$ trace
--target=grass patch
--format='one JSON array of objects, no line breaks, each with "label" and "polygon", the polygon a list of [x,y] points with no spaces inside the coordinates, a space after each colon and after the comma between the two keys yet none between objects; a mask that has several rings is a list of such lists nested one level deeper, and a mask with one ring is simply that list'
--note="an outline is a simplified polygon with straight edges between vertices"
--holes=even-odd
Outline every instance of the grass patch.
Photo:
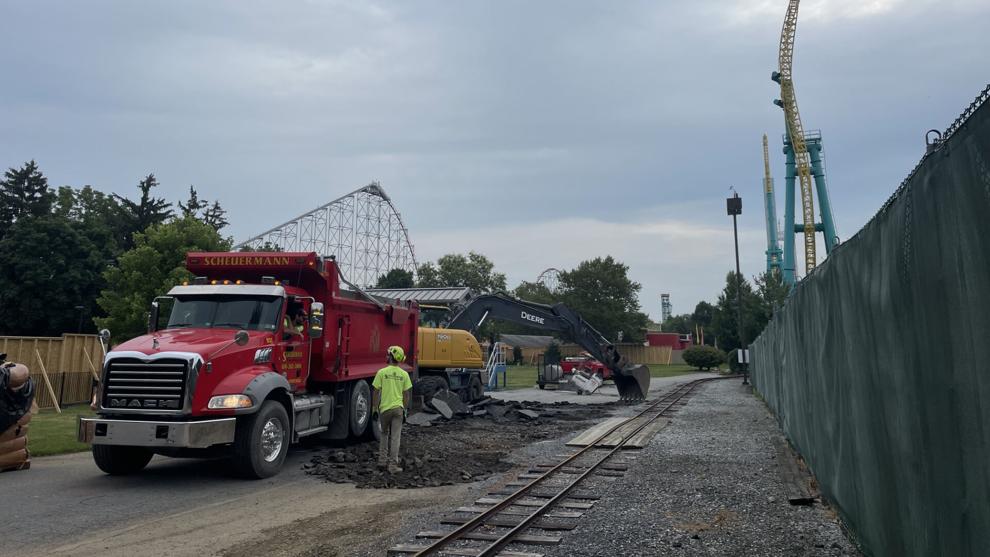
[{"label": "grass patch", "polygon": [[58,414],[54,409],[45,409],[33,416],[29,425],[28,438],[28,448],[32,456],[42,456],[78,452],[89,450],[90,445],[76,441],[77,430],[76,419],[78,415],[89,416],[94,415],[87,404],[62,407],[62,413]]},{"label": "grass patch", "polygon": [[[510,390],[517,389],[535,387],[537,379],[537,370],[536,366],[511,366],[507,366],[506,379],[506,388]],[[501,381],[501,377],[498,379]]]},{"label": "grass patch", "polygon": [[672,364],[670,365],[651,365],[650,368],[651,377],[668,377],[697,372],[699,371],[692,366],[685,364]]}]

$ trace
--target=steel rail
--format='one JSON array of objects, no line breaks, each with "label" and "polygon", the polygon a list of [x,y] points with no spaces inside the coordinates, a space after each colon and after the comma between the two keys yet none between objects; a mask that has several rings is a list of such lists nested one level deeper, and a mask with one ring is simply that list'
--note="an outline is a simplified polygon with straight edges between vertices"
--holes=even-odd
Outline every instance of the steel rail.
[{"label": "steel rail", "polygon": [[493,555],[512,540],[515,536],[543,514],[625,445],[631,438],[671,408],[699,384],[721,378],[705,378],[682,384],[669,393],[665,395],[631,418],[614,426],[582,448],[505,498],[499,503],[465,523],[428,546],[413,554],[413,557],[420,557],[436,553],[449,544],[460,539],[465,534],[470,532],[526,494],[534,487],[590,450],[597,448],[598,443],[633,421],[642,417],[664,403],[669,402],[665,407],[630,433],[613,449],[595,463],[577,478],[569,482],[560,493],[550,499],[511,530],[479,553],[479,557]]}]

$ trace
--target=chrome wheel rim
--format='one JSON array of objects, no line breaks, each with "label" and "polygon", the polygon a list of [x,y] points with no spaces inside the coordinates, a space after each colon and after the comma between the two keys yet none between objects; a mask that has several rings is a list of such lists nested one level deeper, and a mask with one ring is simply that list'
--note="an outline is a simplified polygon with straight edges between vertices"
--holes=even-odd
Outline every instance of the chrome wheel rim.
[{"label": "chrome wheel rim", "polygon": [[279,419],[273,417],[268,419],[264,425],[261,434],[261,446],[263,459],[267,462],[272,462],[277,459],[282,449],[284,433],[283,427]]},{"label": "chrome wheel rim", "polygon": [[369,402],[366,396],[360,393],[356,400],[355,409],[355,416],[360,427],[362,425],[367,421],[369,413]]}]

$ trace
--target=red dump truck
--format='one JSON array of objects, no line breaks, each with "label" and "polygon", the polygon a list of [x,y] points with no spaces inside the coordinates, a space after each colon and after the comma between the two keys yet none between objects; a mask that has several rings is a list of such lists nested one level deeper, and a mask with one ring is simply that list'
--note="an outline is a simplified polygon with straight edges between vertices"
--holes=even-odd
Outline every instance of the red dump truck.
[{"label": "red dump truck", "polygon": [[283,465],[289,444],[309,435],[332,439],[377,437],[381,432],[371,418],[370,382],[384,363],[385,349],[392,344],[403,347],[409,359],[402,365],[412,372],[416,365],[419,308],[415,303],[385,303],[363,294],[358,288],[343,289],[336,261],[310,253],[189,253],[185,265],[195,278],[175,287],[152,304],[148,334],[120,344],[106,356],[97,396],[98,417],[79,419],[79,440],[91,443],[96,464],[108,474],[128,474],[144,468],[155,453],[174,457],[231,455],[234,468],[245,476],[259,478],[275,475]]}]

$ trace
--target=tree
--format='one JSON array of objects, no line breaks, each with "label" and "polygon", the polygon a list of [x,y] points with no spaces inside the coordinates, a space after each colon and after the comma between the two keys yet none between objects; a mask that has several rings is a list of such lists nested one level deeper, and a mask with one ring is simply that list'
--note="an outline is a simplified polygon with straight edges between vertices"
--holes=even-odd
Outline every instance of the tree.
[{"label": "tree", "polygon": [[710,328],[713,321],[716,309],[713,305],[705,301],[700,301],[696,306],[694,311],[691,315],[691,320],[693,324],[699,327]]},{"label": "tree", "polygon": [[256,247],[249,245],[244,245],[237,251],[242,252],[281,252],[285,251],[282,247],[269,241],[265,241],[263,245]]},{"label": "tree", "polygon": [[768,321],[772,318],[776,311],[782,307],[791,290],[791,286],[783,280],[782,274],[779,270],[775,270],[764,272],[755,278],[757,292],[762,302],[764,315]]},{"label": "tree", "polygon": [[625,342],[642,342],[649,319],[639,308],[638,293],[642,286],[628,278],[628,266],[619,262],[609,256],[581,262],[576,269],[560,273],[560,295],[562,302],[580,315],[608,338],[617,339],[621,330]]},{"label": "tree", "polygon": [[142,232],[151,226],[165,222],[172,215],[171,204],[164,199],[152,197],[150,189],[157,187],[158,183],[153,174],[149,174],[137,185],[142,194],[138,203],[114,193],[114,198],[121,204],[120,218],[123,224],[124,234],[123,243],[124,249],[129,249],[135,245],[134,233]]},{"label": "tree", "polygon": [[92,310],[91,305],[102,283],[100,274],[106,263],[100,251],[86,235],[82,225],[54,215],[46,215],[38,217],[17,219],[0,242],[0,320],[0,330],[4,334],[35,336],[57,336],[65,332],[75,332],[79,326],[80,312],[87,316]]},{"label": "tree", "polygon": [[417,286],[422,287],[467,287],[478,293],[489,293],[507,290],[505,274],[495,272],[493,263],[485,256],[472,251],[466,256],[459,254],[449,254],[439,258],[435,264],[428,262],[420,266],[417,272],[419,279]]},{"label": "tree", "polygon": [[751,343],[768,322],[764,314],[762,301],[753,289],[751,284],[742,277],[734,272],[727,273],[726,285],[718,299],[712,323],[712,328],[717,336],[720,348],[727,351],[740,347],[737,316],[737,292],[741,287],[742,301],[742,319],[746,343]]},{"label": "tree", "polygon": [[528,301],[550,305],[559,302],[558,296],[547,288],[544,284],[531,282],[523,281],[513,290],[513,295],[517,298]]},{"label": "tree", "polygon": [[387,273],[380,276],[374,288],[394,289],[411,288],[414,286],[413,272],[397,268],[391,270]]},{"label": "tree", "polygon": [[220,205],[218,201],[214,201],[212,205],[205,210],[203,214],[203,221],[210,226],[214,228],[214,230],[218,231],[227,226],[229,222],[226,217],[227,212]]},{"label": "tree", "polygon": [[673,315],[661,324],[661,330],[664,332],[683,334],[694,334],[694,322],[691,314]]},{"label": "tree", "polygon": [[202,210],[206,209],[209,205],[208,201],[203,201],[198,198],[198,193],[192,185],[189,186],[189,198],[184,205],[181,201],[177,203],[180,209],[182,217],[190,217],[197,218]]},{"label": "tree", "polygon": [[146,326],[146,315],[152,301],[156,296],[164,294],[173,286],[191,277],[184,264],[186,253],[192,251],[229,251],[231,242],[222,238],[214,228],[195,218],[188,217],[150,226],[145,232],[134,233],[135,246],[121,255],[116,265],[106,270],[104,274],[107,286],[96,301],[108,316],[95,320],[98,326],[109,328],[117,341],[131,338],[144,333]]},{"label": "tree", "polygon": [[56,197],[54,193],[49,189],[47,178],[41,173],[36,162],[32,159],[19,169],[9,168],[4,175],[4,179],[0,181],[0,238],[3,238],[16,221],[22,218],[41,217],[49,214]]}]

